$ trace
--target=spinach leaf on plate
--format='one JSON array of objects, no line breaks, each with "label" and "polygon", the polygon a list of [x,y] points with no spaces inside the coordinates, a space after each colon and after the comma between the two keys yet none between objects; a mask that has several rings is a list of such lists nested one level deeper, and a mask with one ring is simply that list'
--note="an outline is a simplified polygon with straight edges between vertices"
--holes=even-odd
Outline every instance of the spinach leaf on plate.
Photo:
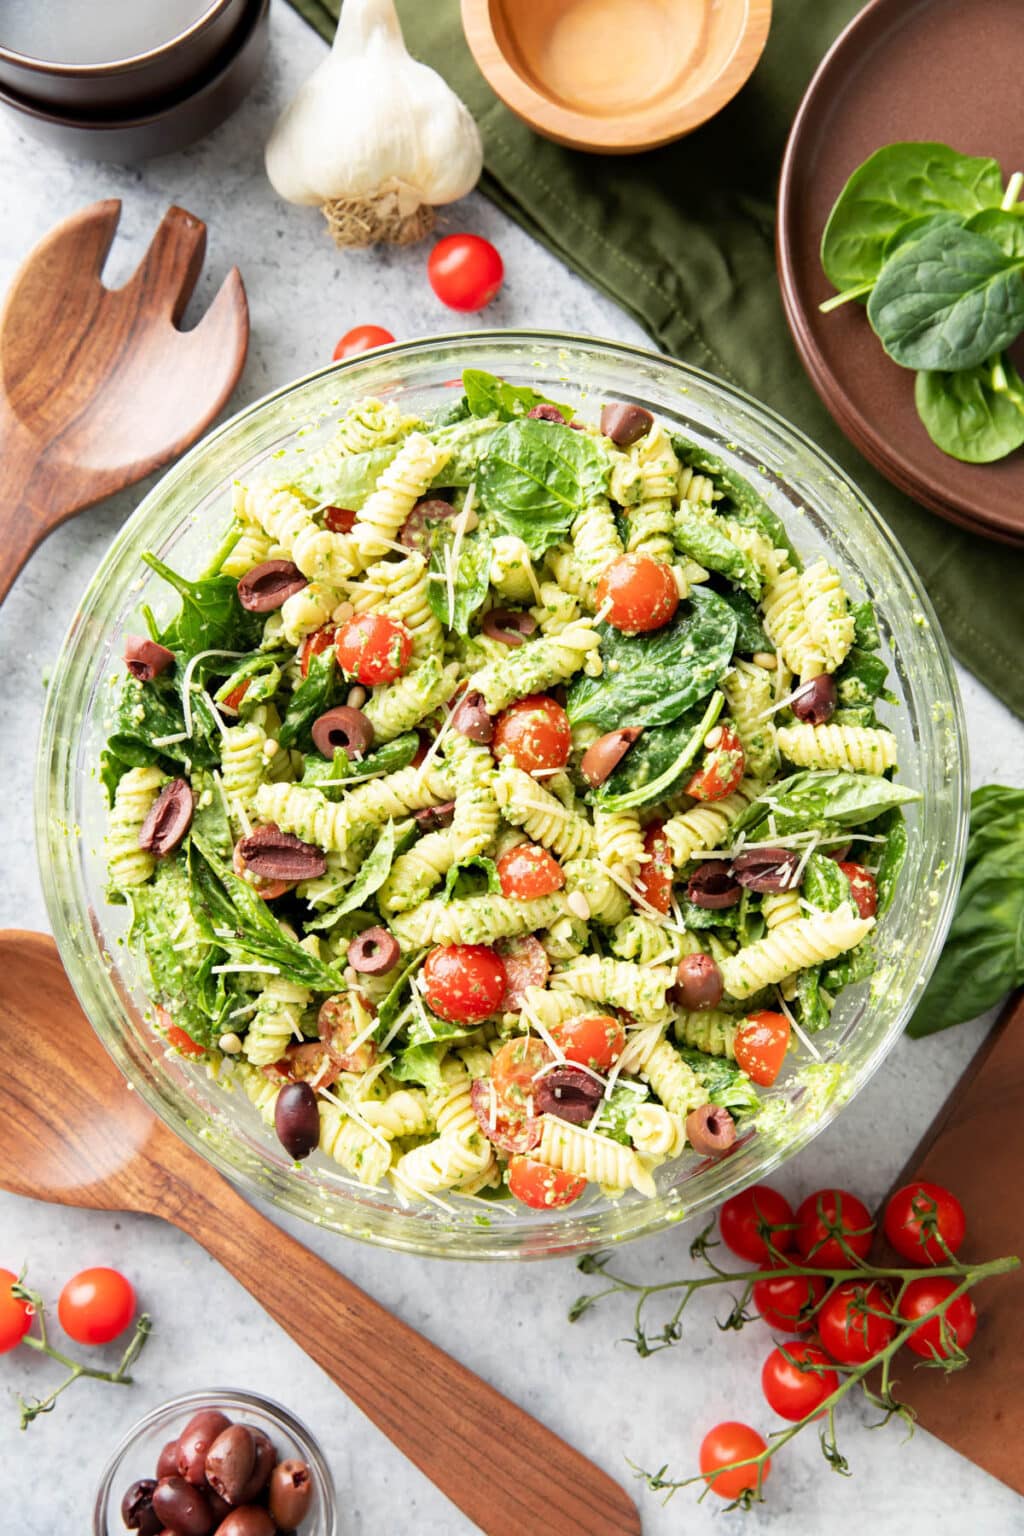
[{"label": "spinach leaf on plate", "polygon": [[573,414],[572,407],[560,405],[526,386],[515,386],[484,370],[466,369],[461,376],[468,409],[476,417],[496,416],[505,421],[525,417],[531,409],[540,404],[555,405],[567,424]]},{"label": "spinach leaf on plate", "polygon": [[691,765],[702,748],[704,739],[716,721],[724,704],[724,696],[716,690],[706,708],[694,706],[671,724],[644,731],[610,775],[591,796],[597,809],[610,813],[639,808],[659,802],[681,789]]},{"label": "spinach leaf on plate", "polygon": [[[1024,445],[1024,382],[1005,355],[972,368],[953,372],[919,371],[915,381],[915,403],[919,416],[933,442],[947,455],[966,463],[990,463],[1002,458]],[[1024,234],[1024,220],[1015,220]]]},{"label": "spinach leaf on plate", "polygon": [[609,468],[607,459],[589,436],[539,420],[519,419],[497,428],[479,471],[478,493],[483,506],[503,532],[520,537],[536,558],[565,536],[579,511],[607,491]]},{"label": "spinach leaf on plate", "polygon": [[985,209],[968,220],[965,226],[968,231],[991,238],[1009,257],[1024,257],[1024,219],[1018,214],[1002,207]]},{"label": "spinach leaf on plate", "polygon": [[768,829],[769,818],[773,818],[774,830],[770,835],[779,837],[829,823],[841,828],[852,828],[866,823],[896,806],[907,804],[922,798],[918,791],[876,775],[822,770],[806,770],[795,774],[770,788],[763,796],[752,802],[733,824],[733,831],[747,831],[749,841],[754,829]]},{"label": "spinach leaf on plate", "polygon": [[247,652],[259,645],[265,616],[244,609],[238,599],[236,578],[224,575],[213,575],[191,580],[180,575],[147,550],[142,556],[143,561],[180,594],[182,601],[179,613],[163,630],[159,637],[162,644],[187,659],[204,650],[219,649]]},{"label": "spinach leaf on plate", "polygon": [[451,559],[457,538],[446,519],[435,524],[432,534],[428,578],[427,597],[432,613],[443,625],[464,637],[468,635],[470,620],[482,605],[488,593],[493,544],[490,536],[484,528],[459,540],[457,564],[453,570],[453,587],[454,605],[450,605],[450,591],[447,579],[446,559]]}]

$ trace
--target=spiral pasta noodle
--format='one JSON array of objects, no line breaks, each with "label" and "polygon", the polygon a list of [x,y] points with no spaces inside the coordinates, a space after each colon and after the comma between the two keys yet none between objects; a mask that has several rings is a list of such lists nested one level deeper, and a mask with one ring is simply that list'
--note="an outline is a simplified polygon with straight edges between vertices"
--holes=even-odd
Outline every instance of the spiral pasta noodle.
[{"label": "spiral pasta noodle", "polygon": [[721,1011],[710,1009],[698,1011],[681,1011],[676,1014],[673,1027],[676,1039],[683,1045],[700,1050],[706,1054],[735,1060],[735,1036],[743,1021]]},{"label": "spiral pasta noodle", "polygon": [[705,853],[718,849],[733,823],[760,792],[760,785],[754,779],[744,779],[732,794],[718,801],[698,804],[670,818],[664,825],[664,832],[671,850],[673,863],[677,868]]},{"label": "spiral pasta noodle", "polygon": [[371,1187],[379,1184],[391,1168],[393,1156],[391,1145],[385,1136],[373,1134],[333,1102],[320,1097],[318,1104],[320,1123],[319,1149],[362,1183]]},{"label": "spiral pasta noodle", "polygon": [[626,1123],[626,1133],[630,1138],[637,1153],[649,1163],[658,1163],[679,1156],[686,1144],[685,1122],[679,1115],[666,1108],[663,1104],[646,1103],[639,1106]]},{"label": "spiral pasta noodle", "polygon": [[779,755],[774,726],[769,716],[774,704],[771,674],[761,667],[745,661],[737,661],[722,681],[721,686],[734,727],[743,745],[746,771],[753,778],[766,781],[774,776],[779,767]]},{"label": "spiral pasta noodle", "polygon": [[469,679],[469,690],[482,694],[487,712],[496,715],[518,698],[544,691],[557,683],[566,681],[583,667],[588,657],[599,646],[600,636],[589,622],[581,620],[554,636],[547,636],[527,643],[517,653],[514,671],[509,668],[506,660],[485,665]]},{"label": "spiral pasta noodle", "polygon": [[139,848],[138,840],[142,827],[165,781],[165,775],[156,766],[132,768],[122,775],[116,787],[114,801],[109,817],[105,847],[106,851],[109,885],[117,892],[145,883],[153,873],[156,862],[153,855]]},{"label": "spiral pasta noodle", "polygon": [[594,831],[596,842],[596,856],[605,867],[614,871],[631,884],[638,874],[644,853],[643,836],[640,827],[639,815],[636,811],[604,812],[595,808],[594,815]]},{"label": "spiral pasta noodle", "polygon": [[586,998],[623,1008],[640,1020],[650,1023],[664,1022],[671,1013],[666,999],[668,990],[675,982],[674,968],[661,965],[643,967],[631,962],[593,955],[587,955],[571,962],[551,978],[552,989],[566,989]]},{"label": "spiral pasta noodle", "polygon": [[252,719],[242,724],[227,728],[222,738],[221,769],[224,792],[236,822],[255,808],[259,787],[266,781],[264,747],[267,739],[264,730]]},{"label": "spiral pasta noodle", "polygon": [[789,667],[804,680],[820,675],[826,668],[824,652],[810,630],[799,574],[788,566],[767,583],[762,600],[764,630]]},{"label": "spiral pasta noodle", "polygon": [[418,660],[435,656],[441,644],[441,625],[429,605],[427,564],[420,554],[412,554],[396,562],[380,561],[374,565],[365,580],[351,589],[350,599],[357,612],[381,612],[405,626],[412,638],[412,655]]},{"label": "spiral pasta noodle", "polygon": [[618,534],[610,504],[605,497],[591,502],[576,516],[571,531],[577,560],[583,577],[589,588],[595,587],[602,573],[611,562],[623,553],[623,546]]},{"label": "spiral pasta noodle", "polygon": [[317,789],[291,784],[263,784],[256,793],[256,811],[261,821],[270,823],[326,851],[345,852],[357,830],[383,825],[388,819],[398,819],[416,810],[439,804],[450,797],[450,782],[438,769],[424,771],[410,766],[353,788],[339,803],[332,803]]},{"label": "spiral pasta noodle", "polygon": [[564,894],[558,894],[524,901],[491,894],[459,898],[448,903],[435,899],[424,901],[416,909],[396,915],[391,924],[392,930],[401,943],[408,948],[431,944],[492,944],[503,938],[511,938],[545,929],[566,911]]},{"label": "spiral pasta noodle", "polygon": [[880,728],[829,724],[818,726],[800,723],[792,726],[779,727],[776,733],[779,749],[790,762],[802,767],[859,772],[880,775],[897,765],[898,747],[895,736],[887,730]]},{"label": "spiral pasta noodle", "polygon": [[308,989],[277,974],[268,979],[260,995],[257,1009],[251,1020],[243,1041],[243,1048],[246,1059],[255,1066],[269,1066],[280,1059],[288,1045],[294,1040],[301,1040],[300,1019],[312,996]]},{"label": "spiral pasta noodle", "polygon": [[376,686],[363,708],[363,712],[373,725],[376,741],[386,742],[412,729],[449,698],[457,682],[457,668],[453,665],[443,667],[439,659],[434,656],[423,660],[392,682]]},{"label": "spiral pasta noodle", "polygon": [[611,1139],[550,1115],[542,1115],[540,1119],[541,1133],[538,1146],[530,1152],[531,1157],[554,1168],[598,1184],[606,1189],[623,1190],[631,1187],[648,1196],[656,1193],[653,1178],[633,1149]]},{"label": "spiral pasta noodle", "polygon": [[629,899],[623,890],[609,875],[605,867],[596,858],[578,857],[564,863],[565,889],[568,895],[575,892],[582,896],[586,903],[592,920],[605,926],[614,926],[629,912]]},{"label": "spiral pasta noodle", "polygon": [[834,672],[845,658],[853,643],[855,632],[854,622],[838,573],[823,557],[807,566],[800,577],[800,593],[805,609],[808,629],[816,646],[824,658],[826,671]]},{"label": "spiral pasta noodle", "polygon": [[874,925],[874,918],[859,918],[849,904],[844,904],[835,911],[801,919],[781,925],[761,939],[721,961],[720,966],[725,991],[734,998],[742,999],[750,996],[764,987],[781,981],[792,973],[832,959],[853,948],[865,938]]},{"label": "spiral pasta noodle", "polygon": [[424,495],[449,458],[449,450],[435,444],[421,432],[413,432],[404,441],[396,456],[382,473],[375,488],[357,513],[351,538],[365,566],[386,553],[418,500]]},{"label": "spiral pasta noodle", "polygon": [[589,823],[581,816],[569,810],[530,775],[506,761],[499,768],[494,780],[494,790],[498,806],[506,820],[523,829],[531,840],[549,849],[558,859],[570,859],[589,853],[593,847],[593,832]]},{"label": "spiral pasta noodle", "polygon": [[698,951],[701,947],[696,936],[688,933],[682,934],[659,923],[641,913],[631,912],[617,923],[611,936],[611,947],[614,954],[621,959],[634,961],[641,965],[660,964],[677,964],[684,955]]},{"label": "spiral pasta noodle", "polygon": [[765,894],[762,903],[762,911],[767,929],[770,932],[787,923],[798,920],[803,916],[799,893],[797,889],[787,891]]}]

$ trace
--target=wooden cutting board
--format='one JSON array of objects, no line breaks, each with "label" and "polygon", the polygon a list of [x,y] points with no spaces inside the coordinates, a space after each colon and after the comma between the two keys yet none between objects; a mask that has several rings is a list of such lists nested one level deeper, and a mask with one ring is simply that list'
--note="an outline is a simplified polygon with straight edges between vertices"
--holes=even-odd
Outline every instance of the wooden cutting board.
[{"label": "wooden cutting board", "polygon": [[[1024,990],[1011,998],[983,1047],[956,1086],[893,1187],[898,1188],[915,1177],[950,1187],[964,1206],[968,1233],[959,1258],[981,1261],[1012,1254],[1024,1255]],[[899,1362],[897,1396],[916,1410],[919,1425],[1020,1493],[1024,1495],[1024,1459],[1019,1441],[1024,1411],[1024,1272],[1019,1271],[984,1282],[973,1294],[979,1310],[979,1325],[966,1368],[947,1377],[939,1370],[912,1368],[907,1351]]]}]

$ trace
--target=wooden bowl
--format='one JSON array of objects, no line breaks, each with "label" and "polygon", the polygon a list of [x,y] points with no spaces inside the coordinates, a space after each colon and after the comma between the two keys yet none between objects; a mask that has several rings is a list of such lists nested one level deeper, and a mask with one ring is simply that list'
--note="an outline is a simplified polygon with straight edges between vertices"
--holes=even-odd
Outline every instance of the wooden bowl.
[{"label": "wooden bowl", "polygon": [[484,78],[505,104],[539,134],[570,147],[605,154],[627,154],[653,148],[688,134],[723,108],[747,81],[765,48],[771,16],[771,0],[526,0],[461,0],[462,20],[467,41]]}]

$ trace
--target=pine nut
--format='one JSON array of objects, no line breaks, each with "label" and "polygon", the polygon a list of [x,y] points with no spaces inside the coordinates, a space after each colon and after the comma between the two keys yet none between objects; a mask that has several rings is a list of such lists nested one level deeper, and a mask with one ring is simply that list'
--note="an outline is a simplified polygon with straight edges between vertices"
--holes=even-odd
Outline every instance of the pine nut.
[{"label": "pine nut", "polygon": [[346,705],[351,708],[359,709],[366,702],[367,696],[366,689],[359,685],[354,685],[349,691],[346,697]]},{"label": "pine nut", "polygon": [[718,747],[722,739],[724,733],[722,725],[717,725],[705,736],[703,744],[706,749],[713,750]]},{"label": "pine nut", "polygon": [[218,1044],[219,1049],[224,1053],[230,1055],[237,1055],[243,1050],[242,1041],[239,1035],[233,1032],[224,1033],[219,1039]]},{"label": "pine nut", "polygon": [[754,653],[751,660],[760,667],[766,670],[773,671],[777,670],[778,660],[776,654],[766,653]]},{"label": "pine nut", "polygon": [[354,605],[348,601],[342,601],[333,611],[331,616],[333,621],[338,624],[344,623],[354,615],[355,611]]},{"label": "pine nut", "polygon": [[453,528],[458,533],[466,534],[476,529],[479,525],[479,519],[473,507],[467,507],[453,519]]},{"label": "pine nut", "polygon": [[272,759],[277,753],[279,749],[279,742],[273,738],[269,738],[263,743],[262,752],[267,759]]},{"label": "pine nut", "polygon": [[572,913],[585,922],[591,918],[591,908],[584,894],[580,891],[574,891],[567,897],[567,906]]}]

